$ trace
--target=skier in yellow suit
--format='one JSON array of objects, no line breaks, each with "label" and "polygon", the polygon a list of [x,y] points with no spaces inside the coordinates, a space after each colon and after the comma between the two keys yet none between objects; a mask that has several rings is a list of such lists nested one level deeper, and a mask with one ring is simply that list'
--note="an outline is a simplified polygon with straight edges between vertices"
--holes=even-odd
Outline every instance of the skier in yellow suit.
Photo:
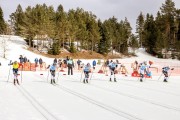
[{"label": "skier in yellow suit", "polygon": [[16,60],[15,62],[10,65],[13,65],[13,69],[14,79],[14,85],[16,85],[16,81],[19,86],[18,75],[18,71],[19,65]]}]

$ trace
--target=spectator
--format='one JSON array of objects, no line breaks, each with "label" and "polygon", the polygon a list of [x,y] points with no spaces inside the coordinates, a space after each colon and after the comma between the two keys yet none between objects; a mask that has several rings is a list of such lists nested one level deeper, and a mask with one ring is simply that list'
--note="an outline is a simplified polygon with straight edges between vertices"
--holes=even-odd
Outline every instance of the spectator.
[{"label": "spectator", "polygon": [[73,74],[73,70],[74,64],[73,59],[69,59],[67,62],[68,70],[68,75],[70,75],[70,71],[72,76]]},{"label": "spectator", "polygon": [[70,60],[69,59],[69,56],[66,56],[66,61]]},{"label": "spectator", "polygon": [[62,60],[60,59],[59,58],[58,63],[58,64],[61,69],[62,65]]},{"label": "spectator", "polygon": [[40,57],[39,61],[40,67],[41,69],[43,66],[42,67],[43,61]]},{"label": "spectator", "polygon": [[96,63],[95,59],[92,64],[93,64],[93,69],[95,70]]},{"label": "spectator", "polygon": [[24,63],[28,62],[27,61],[26,55],[24,58]]},{"label": "spectator", "polygon": [[53,62],[53,63],[57,64],[57,59],[55,58]]},{"label": "spectator", "polygon": [[80,70],[81,65],[80,67],[82,61],[78,59],[77,63],[78,65],[78,70]]},{"label": "spectator", "polygon": [[131,64],[131,68],[133,68],[133,72],[138,72],[138,62],[136,60],[135,62]]},{"label": "spectator", "polygon": [[64,66],[65,69],[67,66],[67,60],[65,59],[63,60]]},{"label": "spectator", "polygon": [[24,59],[22,55],[20,55],[19,60],[20,60],[20,64],[22,64],[24,61]]},{"label": "spectator", "polygon": [[35,60],[35,65],[37,68],[38,64],[38,58],[35,58],[34,62]]},{"label": "spectator", "polygon": [[107,59],[105,64],[108,68],[110,61],[109,63],[109,59]]}]

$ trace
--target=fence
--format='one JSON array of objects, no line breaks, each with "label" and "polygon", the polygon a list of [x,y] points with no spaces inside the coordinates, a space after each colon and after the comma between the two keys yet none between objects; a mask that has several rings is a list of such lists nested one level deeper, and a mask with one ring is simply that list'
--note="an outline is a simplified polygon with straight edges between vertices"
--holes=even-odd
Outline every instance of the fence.
[{"label": "fence", "polygon": [[22,71],[20,70],[25,71],[38,71],[36,70],[42,71],[46,70],[46,63],[41,64],[43,65],[38,65],[37,63],[37,65],[34,63],[27,62],[25,63],[19,63],[19,70]]}]

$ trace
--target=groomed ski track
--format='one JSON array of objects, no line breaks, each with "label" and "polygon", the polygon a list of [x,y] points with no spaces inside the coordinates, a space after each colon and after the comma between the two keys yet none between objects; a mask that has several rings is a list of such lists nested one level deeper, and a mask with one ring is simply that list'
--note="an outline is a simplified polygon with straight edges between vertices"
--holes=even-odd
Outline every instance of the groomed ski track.
[{"label": "groomed ski track", "polygon": [[[12,117],[7,116],[2,113],[3,118],[8,120],[12,118],[17,119],[24,120],[17,114],[27,114],[28,117],[25,119],[31,120],[33,119],[42,120],[46,119],[51,120],[94,120],[98,119],[109,120],[156,120],[179,120],[180,116],[180,102],[179,104],[180,96],[180,87],[179,89],[180,82],[176,79],[172,78],[170,82],[166,84],[161,81],[157,81],[155,77],[153,80],[147,80],[141,83],[134,78],[128,77],[117,76],[117,83],[111,82],[108,81],[109,77],[101,77],[105,75],[93,74],[92,79],[89,84],[83,84],[80,80],[81,74],[78,73],[72,76],[66,76],[61,73],[58,82],[59,85],[52,85],[47,82],[47,72],[27,72],[23,72],[23,83],[19,86],[14,86],[11,82],[7,83],[5,78],[1,83],[3,85],[7,87],[1,87],[0,91],[11,93],[17,97],[15,99],[14,96],[8,96],[7,104],[6,99],[1,96],[1,100],[7,105],[9,100],[17,101],[11,106],[8,106],[8,109],[13,109],[20,112],[16,114],[11,110],[7,110],[7,113]],[[38,74],[43,73],[43,75]]]},{"label": "groomed ski track", "polygon": [[[109,76],[105,76],[104,74],[93,73],[91,81],[87,84],[82,83],[83,77],[81,80],[81,72],[74,71],[74,76],[63,75],[64,73],[60,72],[59,74],[58,85],[50,85],[50,74],[49,79],[47,83],[47,71],[26,72],[22,71],[22,82],[20,86],[13,86],[13,79],[12,70],[9,78],[9,82],[7,82],[9,70],[10,67],[8,66],[9,60],[19,60],[19,55],[24,55],[30,59],[33,62],[35,57],[42,58],[47,64],[51,64],[54,58],[47,58],[28,51],[24,40],[17,36],[12,36],[7,54],[7,59],[0,58],[0,62],[2,62],[2,66],[0,68],[0,120],[180,120],[180,74],[176,72],[176,76],[171,76],[168,83],[163,83],[163,76],[158,80],[160,73],[156,75],[151,79],[145,79],[144,82],[140,83],[137,78],[128,76],[128,77],[121,75],[117,75],[117,83],[109,82]],[[125,63],[131,63],[135,60],[141,61],[144,60],[149,60],[167,63],[173,63],[173,65],[177,65],[175,69],[179,67],[179,61],[175,60],[168,60],[155,58],[147,54],[144,50],[140,49],[137,54],[139,57],[120,59],[120,62]],[[89,60],[83,60],[86,64]],[[102,66],[98,66],[97,70]],[[21,77],[19,77],[19,81],[21,81]],[[58,71],[55,75],[58,76]]]}]

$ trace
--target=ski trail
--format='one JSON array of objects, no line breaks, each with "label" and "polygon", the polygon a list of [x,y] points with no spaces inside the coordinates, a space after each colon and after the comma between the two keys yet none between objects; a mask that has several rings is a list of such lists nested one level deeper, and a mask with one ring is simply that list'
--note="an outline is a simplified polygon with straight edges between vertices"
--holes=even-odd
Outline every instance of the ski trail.
[{"label": "ski trail", "polygon": [[22,92],[22,94],[31,104],[46,120],[61,120],[55,117],[57,116],[55,116],[50,112],[41,104],[24,88],[21,84],[21,86],[17,86],[17,90],[18,89],[21,94]]},{"label": "ski trail", "polygon": [[122,92],[117,91],[102,87],[99,86],[94,84],[89,84],[97,88],[102,89],[106,91],[121,95],[131,98],[145,102],[155,105],[166,108],[166,109],[170,109],[180,112],[180,108],[174,107],[169,105],[163,104],[159,102],[156,102],[152,100],[142,98],[134,95],[126,94]]},{"label": "ski trail", "polygon": [[[95,105],[108,111],[113,113],[117,115],[125,118],[129,120],[144,120],[133,115],[119,110],[115,108],[110,106],[97,101],[81,94],[77,92],[73,91],[70,89],[64,86],[57,84],[53,86],[55,87],[66,92],[75,96],[82,99]],[[38,77],[41,79],[44,79],[40,77]]]}]

